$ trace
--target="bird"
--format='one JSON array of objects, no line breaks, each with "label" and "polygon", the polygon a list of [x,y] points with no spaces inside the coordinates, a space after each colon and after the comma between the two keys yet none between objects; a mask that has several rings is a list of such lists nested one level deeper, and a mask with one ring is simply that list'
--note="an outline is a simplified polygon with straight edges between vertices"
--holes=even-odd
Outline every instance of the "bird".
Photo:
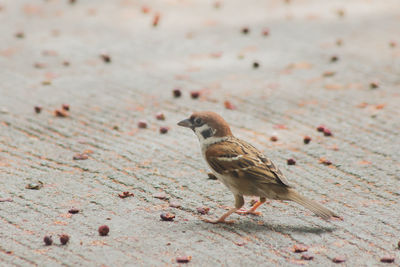
[{"label": "bird", "polygon": [[[200,145],[202,155],[214,175],[233,193],[236,205],[216,220],[202,219],[206,222],[211,223],[225,223],[229,224],[235,222],[227,219],[232,213],[260,215],[260,213],[255,210],[269,199],[288,201],[293,201],[301,205],[310,210],[318,216],[325,220],[332,218],[341,218],[330,210],[298,193],[288,181],[284,175],[269,158],[256,148],[245,141],[235,137],[232,133],[229,125],[219,114],[209,111],[203,111],[199,112],[195,112],[188,118],[178,122],[179,126],[190,128],[198,138]],[[244,200],[244,196],[255,196],[260,198],[249,210],[243,210]]]}]

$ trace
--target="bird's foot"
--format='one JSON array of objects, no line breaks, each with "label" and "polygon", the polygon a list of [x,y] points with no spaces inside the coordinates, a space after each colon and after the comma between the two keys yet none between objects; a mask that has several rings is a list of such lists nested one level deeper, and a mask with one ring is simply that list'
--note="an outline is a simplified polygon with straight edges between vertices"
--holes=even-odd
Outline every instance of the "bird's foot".
[{"label": "bird's foot", "polygon": [[237,214],[244,215],[249,215],[260,216],[263,214],[260,212],[256,211],[249,209],[251,210],[240,210],[236,211]]},{"label": "bird's foot", "polygon": [[232,224],[236,222],[233,220],[227,220],[223,219],[213,220],[205,219],[203,218],[202,220],[207,223],[217,224],[219,223]]}]

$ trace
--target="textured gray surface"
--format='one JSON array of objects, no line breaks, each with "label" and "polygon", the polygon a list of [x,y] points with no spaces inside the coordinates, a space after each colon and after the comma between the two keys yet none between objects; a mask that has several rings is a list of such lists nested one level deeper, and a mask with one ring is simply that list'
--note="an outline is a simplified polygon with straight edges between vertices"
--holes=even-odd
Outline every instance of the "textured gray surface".
[{"label": "textured gray surface", "polygon": [[[192,255],[191,265],[255,266],[307,264],[315,266],[334,265],[331,259],[339,255],[347,258],[346,265],[379,265],[381,256],[394,255],[399,265],[400,215],[399,209],[400,51],[400,6],[397,1],[239,1],[220,1],[220,8],[215,8],[215,1],[101,1],[77,0],[75,4],[59,0],[37,1],[8,0],[0,2],[0,176],[0,198],[12,198],[13,202],[0,202],[0,260],[3,265],[27,266],[74,265],[98,266],[139,265],[176,265],[175,258],[180,255]],[[233,202],[233,197],[219,182],[207,179],[207,169],[201,158],[197,140],[191,132],[176,126],[177,121],[188,116],[193,110],[214,110],[230,121],[235,135],[252,143],[272,159],[303,194],[324,204],[344,217],[344,221],[324,222],[295,204],[272,201],[261,208],[263,217],[231,216],[238,222],[231,226],[205,224],[195,208],[205,206],[211,207],[210,217],[220,216]],[[57,234],[70,234],[70,243],[64,247],[57,245],[45,247],[42,240],[45,235],[52,235],[58,245]],[[293,244],[305,244],[316,258],[309,262],[300,260],[300,254],[291,252]],[[56,118],[52,112],[63,103],[71,104],[69,118]],[[322,123],[332,130],[334,137],[325,137],[314,129]],[[175,222],[161,222],[159,216],[165,210],[176,214]],[[96,229],[105,223],[111,227],[110,236],[100,238]],[[88,160],[72,161],[74,153],[93,150]],[[26,184],[40,180],[45,185],[38,191],[25,189]],[[171,92],[174,87],[182,87],[183,97],[174,100]],[[124,191],[134,192],[134,198],[119,199],[118,194]],[[106,64],[98,57],[102,52],[111,55],[111,63]],[[166,114],[166,121],[157,121],[153,115],[161,110]],[[142,119],[148,120],[149,129],[138,129],[137,122]],[[165,192],[170,200],[162,200],[152,197],[156,192]],[[192,100],[189,93],[195,89],[201,92],[200,99]],[[170,126],[169,134],[159,135],[159,126]],[[333,162],[331,167],[318,163],[321,156]],[[169,208],[169,201],[180,201],[182,208]],[[286,158],[294,157],[298,165],[286,166]],[[160,12],[159,26],[152,27],[153,17]],[[223,107],[226,100],[236,105],[235,111]],[[306,135],[313,137],[310,145],[304,145],[302,139]],[[44,106],[41,115],[33,112],[34,105]],[[68,215],[71,207],[82,209],[80,214]],[[336,72],[331,78],[322,76],[327,71]],[[240,32],[245,26],[251,30],[246,36]],[[370,89],[370,82],[377,82],[380,88]],[[269,28],[270,36],[260,34],[265,27]],[[274,143],[268,139],[275,134],[280,139]],[[151,9],[147,15],[141,11],[144,5]],[[24,32],[24,38],[15,38],[17,32]],[[251,67],[254,61],[261,63],[258,69]],[[34,68],[35,63],[44,64],[43,68]],[[330,62],[333,55],[338,57],[338,62]]]}]

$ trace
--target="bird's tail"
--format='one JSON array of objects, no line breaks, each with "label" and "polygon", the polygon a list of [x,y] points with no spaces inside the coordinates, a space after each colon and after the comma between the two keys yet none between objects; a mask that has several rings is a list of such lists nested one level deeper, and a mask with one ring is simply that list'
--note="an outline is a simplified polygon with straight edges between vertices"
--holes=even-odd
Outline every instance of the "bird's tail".
[{"label": "bird's tail", "polygon": [[340,218],[340,217],[330,210],[315,202],[299,194],[294,190],[290,189],[287,195],[287,200],[290,200],[295,202],[310,210],[318,216],[325,220],[326,220],[333,217]]}]

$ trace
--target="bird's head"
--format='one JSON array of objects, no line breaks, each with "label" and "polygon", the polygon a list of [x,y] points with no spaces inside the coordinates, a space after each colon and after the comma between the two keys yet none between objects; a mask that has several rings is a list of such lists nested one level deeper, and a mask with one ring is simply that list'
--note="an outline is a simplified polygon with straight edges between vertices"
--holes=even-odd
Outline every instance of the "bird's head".
[{"label": "bird's head", "polygon": [[200,142],[202,142],[210,139],[217,139],[225,137],[232,136],[230,128],[227,122],[220,116],[213,112],[206,111],[202,112],[195,112],[188,118],[179,122],[178,125],[184,127],[191,128],[198,137]]}]

